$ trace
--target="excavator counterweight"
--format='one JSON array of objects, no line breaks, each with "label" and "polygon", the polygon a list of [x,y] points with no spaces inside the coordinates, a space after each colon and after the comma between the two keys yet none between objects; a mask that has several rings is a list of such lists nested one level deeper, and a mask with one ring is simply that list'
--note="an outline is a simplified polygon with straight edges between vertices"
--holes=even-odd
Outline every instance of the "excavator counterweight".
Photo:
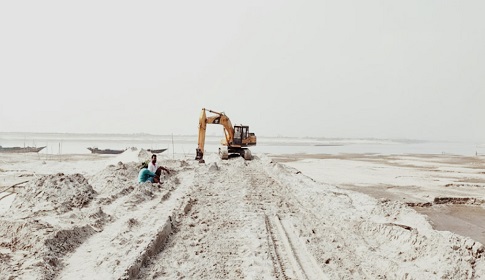
[{"label": "excavator counterweight", "polygon": [[[207,124],[219,124],[223,126],[225,138],[220,143],[224,146],[218,149],[221,159],[228,159],[230,154],[238,154],[247,160],[252,160],[252,155],[250,151],[247,147],[256,145],[256,134],[249,132],[249,126],[239,125],[232,126],[230,119],[225,114],[203,108],[199,118],[199,125],[198,146],[196,150],[196,155],[195,159],[200,162],[204,162],[203,155],[204,157],[204,152],[206,129]],[[207,117],[206,111],[212,113],[212,116]]]}]

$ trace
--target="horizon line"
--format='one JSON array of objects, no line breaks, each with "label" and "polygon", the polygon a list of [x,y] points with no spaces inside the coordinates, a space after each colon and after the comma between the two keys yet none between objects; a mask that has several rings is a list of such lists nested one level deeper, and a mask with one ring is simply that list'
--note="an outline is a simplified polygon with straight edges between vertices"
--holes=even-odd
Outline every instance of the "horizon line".
[{"label": "horizon line", "polygon": [[[368,137],[336,137],[314,136],[286,136],[282,135],[272,136],[264,135],[257,137],[268,138],[282,138],[305,139],[313,139],[336,140],[383,140],[396,141],[419,142],[430,142],[434,141],[447,142],[474,142],[479,141],[481,142],[485,140],[452,140],[434,139],[430,140],[411,138],[390,138]],[[197,137],[197,134],[155,134],[142,132],[130,133],[119,133],[97,132],[25,132],[18,132],[11,131],[7,132],[0,132],[0,134],[4,133],[9,134],[36,134],[40,135],[53,134],[76,135],[94,135],[117,136],[131,136],[135,135],[152,136],[190,136]],[[215,135],[207,135],[210,136],[217,136]]]}]

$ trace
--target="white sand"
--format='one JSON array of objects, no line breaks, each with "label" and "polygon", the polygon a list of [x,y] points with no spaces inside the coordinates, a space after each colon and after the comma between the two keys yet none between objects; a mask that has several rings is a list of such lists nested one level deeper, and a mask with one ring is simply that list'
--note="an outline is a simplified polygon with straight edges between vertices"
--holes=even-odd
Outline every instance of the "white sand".
[{"label": "white sand", "polygon": [[[473,162],[464,163],[460,161],[453,163],[454,157],[441,157],[433,158],[425,156],[417,156],[413,157],[407,156],[398,157],[368,156],[362,156],[358,158],[341,158],[307,159],[285,163],[288,165],[298,169],[314,179],[326,183],[356,190],[385,188],[389,194],[396,198],[421,202],[432,201],[436,196],[461,197],[473,197],[485,200],[485,163],[480,161],[478,165]],[[442,162],[437,161],[437,158],[442,158]]]},{"label": "white sand", "polygon": [[[401,279],[478,279],[485,275],[484,246],[477,241],[446,231],[436,231],[425,217],[398,200],[380,200],[361,193],[339,187],[339,185],[368,187],[377,184],[391,184],[397,186],[421,186],[429,183],[431,188],[437,188],[446,180],[434,179],[424,169],[420,174],[402,167],[366,161],[343,162],[335,159],[325,161],[309,160],[279,165],[261,154],[249,163],[239,158],[221,162],[215,155],[208,154],[205,165],[190,159],[159,157],[160,163],[174,171],[165,178],[162,186],[136,183],[139,162],[148,159],[149,153],[130,150],[119,156],[85,158],[73,161],[65,166],[50,162],[40,165],[33,159],[11,158],[0,166],[5,183],[24,179],[31,180],[19,189],[14,201],[0,200],[0,278],[39,279],[145,279],[149,278],[186,279],[374,279],[380,278]],[[435,172],[443,172],[459,182],[462,174],[478,185],[483,170],[440,163]],[[403,158],[402,166],[414,164],[413,159]],[[422,168],[433,169],[431,163],[417,162]],[[425,195],[416,194],[417,199],[426,200],[434,190]],[[36,175],[29,177],[14,177],[26,173]]]}]

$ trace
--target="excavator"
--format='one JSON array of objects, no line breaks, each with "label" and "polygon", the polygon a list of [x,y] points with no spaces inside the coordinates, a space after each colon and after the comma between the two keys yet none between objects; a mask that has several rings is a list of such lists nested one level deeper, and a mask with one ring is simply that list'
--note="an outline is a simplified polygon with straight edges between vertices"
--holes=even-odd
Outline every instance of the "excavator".
[{"label": "excavator", "polygon": [[[256,145],[256,135],[249,132],[249,126],[239,125],[232,126],[230,119],[222,111],[222,113],[202,108],[199,120],[199,125],[198,146],[196,150],[196,155],[195,159],[202,163],[206,162],[203,160],[206,131],[207,124],[219,124],[223,126],[225,138],[220,141],[223,147],[219,148],[219,154],[222,160],[228,159],[230,154],[238,154],[246,160],[252,160],[252,156],[251,151],[246,147]],[[210,116],[206,115],[206,111],[214,114]]]}]

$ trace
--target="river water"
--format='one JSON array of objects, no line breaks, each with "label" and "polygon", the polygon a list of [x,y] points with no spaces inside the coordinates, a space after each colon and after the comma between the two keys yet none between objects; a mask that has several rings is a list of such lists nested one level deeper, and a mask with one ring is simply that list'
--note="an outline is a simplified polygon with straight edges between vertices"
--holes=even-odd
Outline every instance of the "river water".
[{"label": "river water", "polygon": [[[298,153],[319,154],[362,153],[393,154],[451,154],[468,156],[485,155],[485,143],[461,142],[431,141],[392,140],[370,139],[332,139],[310,138],[272,137],[258,137],[258,145],[250,148],[253,154],[263,153],[274,154],[294,154]],[[87,147],[96,147],[100,149],[122,149],[133,147],[148,149],[168,149],[165,153],[172,154],[172,153],[189,155],[194,154],[197,147],[197,136],[133,134],[72,134],[50,133],[0,133],[0,145],[4,147],[18,146],[22,147],[27,146],[46,147],[40,154],[85,154],[90,153]],[[221,136],[206,136],[205,152],[217,152]]]}]

